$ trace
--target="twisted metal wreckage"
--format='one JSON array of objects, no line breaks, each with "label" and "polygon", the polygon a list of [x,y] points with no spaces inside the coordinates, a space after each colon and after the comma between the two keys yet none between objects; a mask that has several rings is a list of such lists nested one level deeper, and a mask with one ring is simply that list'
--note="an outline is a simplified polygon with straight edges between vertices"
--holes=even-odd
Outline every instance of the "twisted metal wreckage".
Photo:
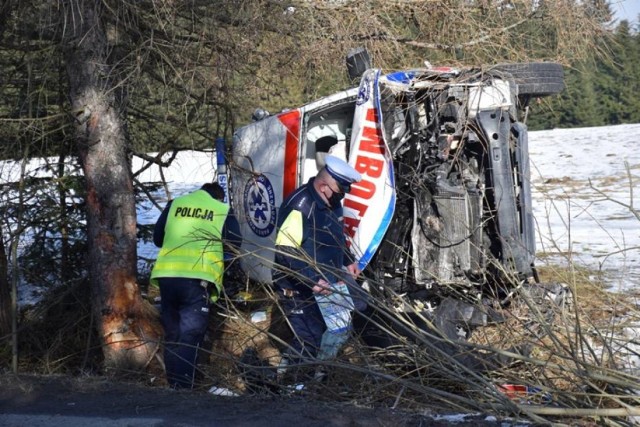
[{"label": "twisted metal wreckage", "polygon": [[[481,68],[428,67],[385,74],[371,67],[367,51],[357,48],[346,57],[351,81],[360,78],[360,85],[302,106],[273,115],[257,109],[252,123],[235,132],[228,178],[224,162],[218,174],[240,221],[244,240],[241,266],[250,279],[270,284],[277,210],[286,196],[319,172],[318,155],[328,151],[349,161],[364,177],[343,200],[345,229],[353,254],[363,272],[363,286],[371,293],[371,310],[365,314],[354,313],[353,325],[367,345],[386,348],[398,342],[397,334],[411,337],[416,324],[426,335],[445,337],[439,349],[453,355],[452,340],[466,340],[473,329],[500,320],[499,310],[515,292],[524,288],[534,290],[539,299],[562,300],[564,288],[539,284],[535,268],[535,233],[532,213],[527,129],[526,122],[529,102],[535,98],[556,94],[564,89],[563,69],[560,64],[546,62],[502,64]],[[467,355],[465,365],[490,370],[497,363]]]}]

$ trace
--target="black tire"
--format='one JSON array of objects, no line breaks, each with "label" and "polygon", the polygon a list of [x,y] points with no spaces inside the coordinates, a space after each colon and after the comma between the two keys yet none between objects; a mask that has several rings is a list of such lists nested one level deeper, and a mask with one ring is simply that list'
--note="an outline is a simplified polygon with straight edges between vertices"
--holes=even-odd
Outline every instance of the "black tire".
[{"label": "black tire", "polygon": [[495,66],[490,70],[500,73],[506,73],[510,75],[518,86],[518,96],[540,97],[558,94],[564,90],[564,72],[561,64],[548,62],[537,62],[535,63],[523,63],[501,64]]}]

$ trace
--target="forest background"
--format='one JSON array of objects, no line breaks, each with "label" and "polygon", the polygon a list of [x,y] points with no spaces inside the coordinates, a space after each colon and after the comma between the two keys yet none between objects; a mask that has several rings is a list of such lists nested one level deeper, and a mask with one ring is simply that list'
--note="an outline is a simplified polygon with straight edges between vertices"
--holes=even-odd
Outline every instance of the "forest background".
[{"label": "forest background", "polygon": [[[215,137],[230,139],[234,129],[248,122],[256,106],[276,112],[357,84],[348,80],[343,58],[350,49],[363,46],[370,52],[373,64],[384,71],[421,66],[426,59],[433,65],[482,66],[505,62],[556,61],[566,66],[566,90],[560,95],[532,104],[528,122],[530,129],[593,126],[640,122],[640,35],[627,21],[613,22],[609,3],[603,0],[509,1],[494,0],[382,1],[191,1],[4,0],[0,4],[0,160],[14,160],[24,165],[30,158],[43,158],[51,177],[24,176],[17,182],[0,182],[0,336],[3,340],[0,360],[15,371],[19,368],[41,370],[113,369],[120,372],[144,369],[157,350],[160,327],[143,299],[136,247],[139,236],[149,236],[150,230],[137,224],[135,203],[140,195],[148,196],[164,183],[142,184],[136,178],[149,164],[168,166],[180,150],[212,150]],[[17,316],[15,291],[18,283],[37,283],[53,289],[80,289],[72,304],[50,307],[30,318]],[[147,163],[142,170],[130,170],[134,155]],[[31,245],[19,246],[26,235]]]}]

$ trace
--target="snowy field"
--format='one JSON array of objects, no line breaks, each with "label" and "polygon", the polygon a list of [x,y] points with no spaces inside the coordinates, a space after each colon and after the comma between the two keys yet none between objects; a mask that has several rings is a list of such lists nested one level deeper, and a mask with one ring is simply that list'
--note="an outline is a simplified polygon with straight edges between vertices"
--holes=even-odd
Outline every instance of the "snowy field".
[{"label": "snowy field", "polygon": [[[640,222],[624,204],[630,204],[631,190],[635,190],[637,198],[640,194],[640,145],[637,141],[640,133],[640,124],[592,128],[562,129],[533,132],[529,134],[534,210],[537,226],[537,249],[539,256],[538,265],[549,262],[567,266],[566,257],[571,256],[572,262],[603,272],[612,290],[624,291],[632,288],[640,292]],[[182,152],[171,167],[163,172],[173,198],[194,189],[216,177],[216,153]],[[138,219],[141,224],[153,224],[161,212],[150,202],[139,204]],[[19,178],[20,163],[3,161],[0,165],[0,180],[5,182]],[[161,177],[158,167],[153,167],[139,177],[142,182],[160,181]],[[140,244],[139,254],[150,259],[156,258],[157,250],[152,244]],[[39,174],[36,170],[44,161],[35,159],[28,166],[32,176]],[[157,200],[163,207],[167,199],[161,191]],[[633,184],[629,182],[625,163],[629,165]],[[134,171],[142,165],[134,161]],[[636,209],[640,209],[640,202],[635,202]]]},{"label": "snowy field", "polygon": [[[530,132],[529,137],[534,213],[537,224],[537,250],[540,256],[539,264],[548,262],[565,265],[568,256],[575,263],[603,273],[612,290],[640,289],[640,222],[624,204],[630,204],[631,190],[635,190],[635,196],[640,197],[640,130],[640,124],[590,128],[564,129]],[[182,153],[177,160],[177,165],[164,173],[174,197],[197,187],[215,175],[215,155],[202,153]],[[143,223],[153,223],[159,212],[153,209],[139,209],[139,220]],[[143,178],[147,180],[159,180],[159,172],[151,169]],[[147,245],[140,250],[145,256],[154,257],[156,249]],[[634,188],[628,178],[625,163],[629,164]],[[640,202],[635,202],[636,209],[640,209]]]},{"label": "snowy field", "polygon": [[[570,255],[573,262],[603,272],[613,291],[624,291],[630,288],[640,289],[640,220],[633,215],[629,207],[632,195],[636,197],[635,208],[640,214],[640,203],[636,200],[640,194],[640,124],[574,129],[558,129],[546,131],[530,132],[530,153],[535,216],[537,224],[537,253]],[[554,256],[550,259],[557,263],[562,257]],[[625,163],[629,168],[631,178],[630,182]]]}]

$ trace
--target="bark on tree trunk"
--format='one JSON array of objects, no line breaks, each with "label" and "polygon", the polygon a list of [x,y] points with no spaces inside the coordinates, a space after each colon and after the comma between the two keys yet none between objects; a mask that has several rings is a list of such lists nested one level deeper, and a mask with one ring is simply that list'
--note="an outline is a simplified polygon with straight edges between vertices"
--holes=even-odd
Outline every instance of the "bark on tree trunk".
[{"label": "bark on tree trunk", "polygon": [[157,350],[161,329],[151,306],[141,298],[136,278],[136,214],[132,180],[126,152],[125,126],[116,100],[117,82],[112,81],[108,59],[108,41],[100,19],[101,2],[90,0],[74,0],[67,3],[68,11],[66,47],[67,70],[70,81],[70,98],[75,116],[75,129],[80,158],[86,182],[89,273],[92,286],[92,311],[102,344],[106,367],[129,369],[144,369]]}]

